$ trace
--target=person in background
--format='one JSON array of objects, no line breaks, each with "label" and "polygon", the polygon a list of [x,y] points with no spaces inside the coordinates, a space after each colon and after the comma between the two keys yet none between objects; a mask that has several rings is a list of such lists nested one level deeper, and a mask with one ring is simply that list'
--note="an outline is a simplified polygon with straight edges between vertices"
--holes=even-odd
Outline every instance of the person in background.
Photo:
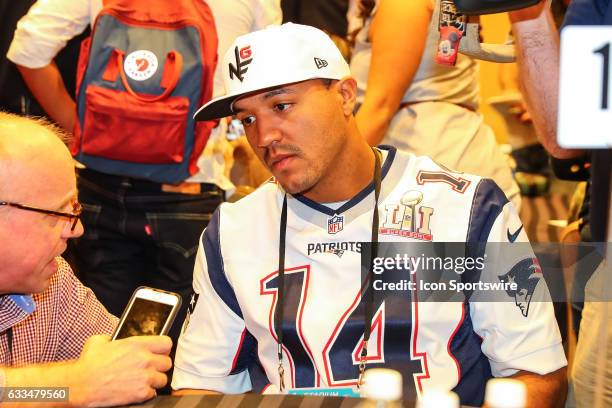
[{"label": "person in background", "polygon": [[283,13],[283,23],[290,22],[312,26],[320,29],[327,33],[338,47],[347,61],[350,56],[350,45],[347,39],[347,35],[348,23],[347,16],[349,5],[349,0],[281,0],[281,6]]},{"label": "person in background", "polygon": [[[199,236],[215,209],[224,199],[224,192],[234,188],[225,174],[224,151],[227,145],[225,138],[225,123],[221,123],[212,133],[207,145],[197,162],[198,172],[178,185],[162,184],[144,179],[107,174],[90,168],[79,170],[79,198],[83,205],[83,220],[85,232],[69,251],[78,276],[113,314],[120,316],[132,293],[138,286],[147,285],[179,293],[183,298],[182,307],[176,318],[180,321],[184,318],[191,291],[192,270]],[[102,0],[51,0],[36,3],[19,23],[7,55],[10,60],[16,63],[29,88],[50,117],[68,132],[72,131],[77,120],[75,103],[67,91],[53,59],[68,40],[82,32],[88,25],[93,24],[103,5]],[[236,36],[282,21],[278,0],[207,0],[216,24],[218,40],[218,53],[224,52]],[[174,325],[169,334],[175,341],[178,337],[179,325]],[[219,80],[217,76],[212,95],[219,92]]]},{"label": "person in background", "polygon": [[170,356],[171,340],[166,336],[147,336],[111,341],[109,337],[119,322],[97,300],[91,290],[81,284],[61,256],[69,240],[83,234],[83,228],[79,220],[80,206],[77,200],[76,178],[70,153],[58,136],[58,131],[47,123],[0,112],[0,260],[0,386],[5,394],[13,387],[67,387],[66,406],[109,406],[140,402],[150,398],[167,382],[164,372],[171,368]]},{"label": "person in background", "polygon": [[[557,127],[560,59],[559,50],[559,36],[549,9],[542,2],[534,6],[509,13],[516,44],[521,87],[539,139],[546,149],[554,158],[553,167],[559,176],[577,178],[573,168],[582,169],[582,177],[588,180],[585,204],[589,211],[580,230],[581,241],[603,243],[610,240],[611,236],[606,236],[606,229],[610,223],[609,212],[611,193],[612,155],[610,149],[586,151],[561,147],[557,141]],[[603,360],[601,356],[610,356],[612,344],[612,304],[605,293],[609,285],[609,255],[591,276],[581,276],[582,284],[574,287],[574,293],[584,291],[584,304],[574,362],[570,375],[576,405],[580,407],[605,406],[612,404],[612,365],[607,358]],[[564,25],[612,25],[612,6],[608,0],[573,0],[567,10]],[[602,387],[597,388],[598,376]]]},{"label": "person in background", "polygon": [[[355,35],[350,67],[358,83],[358,92],[356,120],[359,129],[370,145],[386,144],[420,155],[427,155],[442,165],[454,170],[476,174],[493,179],[518,209],[520,205],[519,188],[513,179],[508,162],[501,152],[492,131],[477,111],[479,104],[478,65],[474,59],[460,54],[452,67],[437,64],[434,59],[439,43],[438,18],[439,1],[427,0],[360,0],[359,14],[363,25]],[[357,21],[352,15],[348,21]]]},{"label": "person in background", "polygon": [[[16,3],[0,2],[0,26],[4,27],[0,35],[0,87],[3,91],[0,95],[0,110],[25,115],[44,116],[45,112],[38,104],[26,85],[15,64],[8,60],[5,55],[11,43],[17,23],[37,0],[26,0]],[[64,49],[57,55],[56,62],[70,93],[74,96],[76,77],[76,69],[80,44],[89,32],[85,32],[81,35],[76,37],[69,41]]]},{"label": "person in background", "polygon": [[[515,179],[521,190],[522,196],[537,196],[547,192],[551,184],[552,170],[550,166],[550,156],[538,140],[528,111],[519,88],[519,76],[517,63],[503,63],[498,66],[501,94],[490,98],[486,102],[492,105],[503,117],[507,130],[507,141],[512,149],[511,155],[515,163],[513,167]],[[551,10],[556,26],[560,27],[564,18],[569,0],[554,0],[551,4]],[[511,30],[505,44],[513,44],[514,40]]]}]

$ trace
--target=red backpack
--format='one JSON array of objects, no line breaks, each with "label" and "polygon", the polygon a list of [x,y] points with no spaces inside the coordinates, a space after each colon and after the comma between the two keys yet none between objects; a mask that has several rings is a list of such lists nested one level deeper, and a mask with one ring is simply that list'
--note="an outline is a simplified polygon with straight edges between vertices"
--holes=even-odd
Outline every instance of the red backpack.
[{"label": "red backpack", "polygon": [[196,122],[193,118],[195,111],[212,97],[213,78],[217,57],[217,34],[211,10],[203,0],[104,0],[104,7],[96,19],[91,36],[82,44],[77,73],[77,103],[78,121],[71,150],[76,159],[90,168],[104,173],[141,178],[162,183],[179,183],[198,171],[196,162],[205,146],[215,122]]}]

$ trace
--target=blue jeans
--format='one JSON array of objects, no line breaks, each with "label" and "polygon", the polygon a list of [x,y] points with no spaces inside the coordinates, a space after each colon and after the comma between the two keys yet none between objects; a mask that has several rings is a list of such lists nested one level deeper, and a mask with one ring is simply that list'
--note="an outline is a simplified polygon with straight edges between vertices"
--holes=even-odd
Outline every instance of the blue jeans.
[{"label": "blue jeans", "polygon": [[80,280],[92,289],[103,305],[114,315],[120,317],[135,288],[142,285],[150,286],[179,293],[184,301],[169,334],[176,344],[192,290],[192,279],[194,263],[200,236],[218,205],[223,201],[223,191],[212,184],[201,184],[201,192],[197,194],[182,194],[161,191],[161,184],[138,179],[108,175],[87,169],[80,171],[78,177],[79,199],[83,207],[82,220],[85,230],[84,235],[75,241],[71,247],[68,255]]}]

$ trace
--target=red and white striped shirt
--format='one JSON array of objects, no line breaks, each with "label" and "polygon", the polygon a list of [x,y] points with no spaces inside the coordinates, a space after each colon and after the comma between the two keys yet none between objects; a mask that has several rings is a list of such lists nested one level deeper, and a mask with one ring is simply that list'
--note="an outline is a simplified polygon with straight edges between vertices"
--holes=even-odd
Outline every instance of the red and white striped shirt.
[{"label": "red and white striped shirt", "polygon": [[17,366],[73,359],[78,358],[85,342],[90,336],[97,334],[112,334],[119,320],[110,314],[98,300],[90,289],[83,286],[73,273],[69,265],[61,257],[57,257],[58,271],[53,275],[50,285],[44,292],[27,297],[22,300],[33,300],[36,309],[30,313],[18,304],[14,296],[5,295],[0,297],[0,366]]}]

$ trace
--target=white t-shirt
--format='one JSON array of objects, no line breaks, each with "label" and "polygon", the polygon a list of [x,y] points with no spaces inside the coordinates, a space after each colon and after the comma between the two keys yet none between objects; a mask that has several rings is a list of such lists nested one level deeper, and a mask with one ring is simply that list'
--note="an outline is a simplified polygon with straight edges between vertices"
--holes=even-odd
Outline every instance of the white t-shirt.
[{"label": "white t-shirt", "polygon": [[[277,300],[279,227],[284,191],[271,181],[237,203],[220,205],[202,236],[194,270],[194,294],[178,345],[172,387],[216,390],[227,394],[253,391],[279,392],[279,380],[274,314]],[[432,388],[455,389],[464,405],[481,405],[485,381],[491,376],[509,376],[522,369],[544,375],[567,365],[551,303],[534,301],[550,298],[541,274],[528,277],[535,280],[527,302],[515,301],[515,295],[503,293],[505,302],[443,302],[421,301],[401,291],[374,304],[372,330],[368,348],[368,367],[387,366],[403,373],[405,397]],[[360,290],[361,242],[371,241],[373,184],[336,209],[298,196],[287,196],[288,206],[285,261],[284,354],[285,383],[288,388],[355,386],[364,322]],[[445,170],[429,159],[385,148],[379,209],[379,242],[488,242],[508,242],[510,232],[513,240],[524,243],[520,252],[484,267],[481,280],[501,281],[521,269],[523,278],[537,263],[514,208],[491,180]],[[264,372],[258,372],[256,361],[261,364]]]},{"label": "white t-shirt", "polygon": [[[451,67],[437,64],[434,60],[438,48],[439,34],[438,28],[439,2],[433,2],[434,11],[429,25],[427,38],[419,65],[409,86],[405,91],[401,101],[405,103],[412,103],[428,101],[443,101],[469,107],[474,110],[478,110],[479,102],[479,69],[477,61],[463,54],[459,54],[456,64]],[[366,19],[363,26],[356,36],[350,64],[351,71],[356,79],[358,87],[357,102],[362,103],[365,97],[372,55],[372,45],[368,37],[373,16]],[[354,6],[351,11],[352,15],[346,17],[350,20],[355,21],[355,14],[360,11]],[[409,30],[405,29],[406,35],[409,35]]]},{"label": "white t-shirt", "polygon": [[[97,15],[102,8],[102,0],[38,0],[19,22],[13,40],[7,53],[7,58],[17,64],[30,68],[39,68],[48,65],[69,40],[84,31],[88,24],[92,26]],[[246,33],[264,28],[271,24],[280,24],[282,19],[280,0],[206,0],[213,14],[217,28],[218,40],[218,54],[222,57],[235,38]],[[214,183],[226,191],[234,187],[226,176],[223,155],[225,148],[225,126],[219,126],[212,132],[208,143],[197,163],[200,171],[186,181]],[[216,70],[214,82],[213,97],[224,93],[220,70]]]}]

